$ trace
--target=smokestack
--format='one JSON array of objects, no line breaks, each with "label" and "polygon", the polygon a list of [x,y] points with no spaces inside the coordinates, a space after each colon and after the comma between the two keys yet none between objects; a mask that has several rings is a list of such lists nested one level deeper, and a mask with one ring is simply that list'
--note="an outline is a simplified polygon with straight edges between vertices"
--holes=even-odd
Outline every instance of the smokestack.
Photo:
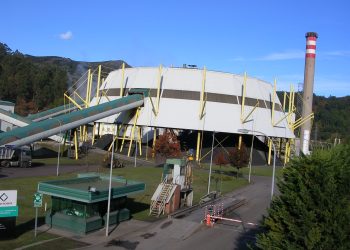
[{"label": "smokestack", "polygon": [[[302,117],[306,117],[312,113],[313,94],[314,76],[315,68],[316,46],[316,41],[319,35],[315,32],[307,32],[306,35],[306,47],[305,66],[304,77],[303,96],[304,104],[303,102]],[[301,151],[306,155],[310,154],[309,148],[311,129],[311,121],[309,118],[301,127],[301,134],[300,132],[301,138],[300,137],[301,144]]]}]

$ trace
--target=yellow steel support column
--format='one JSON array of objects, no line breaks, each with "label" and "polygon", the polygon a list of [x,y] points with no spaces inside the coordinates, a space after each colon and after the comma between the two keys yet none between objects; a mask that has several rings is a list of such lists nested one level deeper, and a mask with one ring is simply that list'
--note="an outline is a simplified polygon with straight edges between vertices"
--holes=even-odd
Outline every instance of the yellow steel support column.
[{"label": "yellow steel support column", "polygon": [[239,135],[239,140],[238,147],[239,151],[241,149],[242,139],[242,135]]},{"label": "yellow steel support column", "polygon": [[246,91],[246,87],[247,75],[245,71],[244,75],[243,86],[243,90],[241,102],[241,121],[243,124],[244,116],[244,109],[245,101]]},{"label": "yellow steel support column", "polygon": [[128,157],[130,157],[131,148],[133,141],[133,140],[135,136],[135,129],[137,121],[139,116],[140,110],[140,108],[137,108],[133,125],[131,132],[131,136],[129,144]]},{"label": "yellow steel support column", "polygon": [[75,129],[74,134],[74,139],[75,153],[75,159],[78,160],[78,143],[77,132]]},{"label": "yellow steel support column", "polygon": [[272,164],[271,163],[271,159],[272,149],[272,141],[269,137],[268,140],[268,145],[269,149],[268,154],[268,165]]},{"label": "yellow steel support column", "polygon": [[160,95],[160,87],[162,75],[162,65],[160,65],[159,68],[159,72],[157,86],[157,92],[156,107],[156,113],[158,116],[159,111]]},{"label": "yellow steel support column", "polygon": [[124,144],[127,131],[128,125],[125,125],[124,130],[122,141],[120,149],[120,151],[121,153],[124,145]]},{"label": "yellow steel support column", "polygon": [[85,107],[86,109],[89,105],[89,89],[91,77],[91,69],[89,69],[88,72],[87,80],[86,95],[85,100],[86,104]]},{"label": "yellow steel support column", "polygon": [[276,79],[275,77],[274,84],[273,92],[272,101],[272,112],[271,123],[273,127],[275,124],[274,120],[275,108],[275,103],[276,87]]},{"label": "yellow steel support column", "polygon": [[287,95],[285,91],[284,92],[283,105],[283,112],[285,112],[285,110],[286,106],[285,108],[286,102],[286,97]]},{"label": "yellow steel support column", "polygon": [[141,127],[138,127],[138,133],[139,139],[138,137],[139,149],[139,155],[142,156],[142,143],[141,138],[142,134],[141,131]]},{"label": "yellow steel support column", "polygon": [[81,110],[82,108],[78,103],[66,94],[64,94],[64,98],[65,97],[70,101],[77,107]]},{"label": "yellow steel support column", "polygon": [[98,77],[97,81],[96,94],[96,100],[98,100],[99,96],[100,89],[101,79],[101,65],[99,65],[98,68]]},{"label": "yellow steel support column", "polygon": [[135,127],[137,126],[133,126],[131,132],[131,137],[129,142],[128,157],[130,157],[131,149],[135,135],[134,136],[135,131]]},{"label": "yellow steel support column", "polygon": [[292,94],[293,92],[292,97],[292,103],[291,108],[292,106],[292,112],[294,112],[295,108],[294,104],[295,98],[295,94],[294,85],[293,87],[293,91]]},{"label": "yellow steel support column", "polygon": [[289,162],[289,158],[290,146],[290,142],[289,139],[286,143],[285,155],[284,164],[284,165]]},{"label": "yellow steel support column", "polygon": [[125,63],[123,63],[122,66],[122,75],[120,85],[120,97],[122,97],[124,93],[124,83],[125,67]]},{"label": "yellow steel support column", "polygon": [[93,78],[93,74],[95,73],[92,73],[90,77],[89,91],[88,100],[88,106],[90,106],[91,98],[92,86]]},{"label": "yellow steel support column", "polygon": [[292,101],[291,103],[292,99],[292,83],[290,86],[289,100],[288,111],[289,115],[288,116],[288,124],[291,125],[291,116],[290,116],[292,108]]},{"label": "yellow steel support column", "polygon": [[205,102],[204,98],[205,92],[206,74],[206,67],[204,67],[203,72],[202,82],[202,86],[200,96],[200,102],[199,113],[199,117],[200,121],[202,119],[204,114],[203,114],[204,112]]},{"label": "yellow steel support column", "polygon": [[199,131],[198,131],[197,138],[196,154],[196,161],[200,160],[199,159],[200,147],[201,136],[201,132]]}]

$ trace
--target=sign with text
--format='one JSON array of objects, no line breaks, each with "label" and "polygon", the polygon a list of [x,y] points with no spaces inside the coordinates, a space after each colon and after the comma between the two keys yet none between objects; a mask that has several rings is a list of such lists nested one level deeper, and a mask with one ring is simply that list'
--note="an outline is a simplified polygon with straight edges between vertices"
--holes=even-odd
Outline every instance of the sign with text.
[{"label": "sign with text", "polygon": [[0,207],[0,218],[5,217],[17,217],[18,215],[18,206],[8,206],[6,207]]},{"label": "sign with text", "polygon": [[17,190],[0,190],[0,208],[3,207],[12,207],[17,206]]},{"label": "sign with text", "polygon": [[33,198],[34,206],[35,207],[42,207],[42,194],[40,193],[35,193]]}]

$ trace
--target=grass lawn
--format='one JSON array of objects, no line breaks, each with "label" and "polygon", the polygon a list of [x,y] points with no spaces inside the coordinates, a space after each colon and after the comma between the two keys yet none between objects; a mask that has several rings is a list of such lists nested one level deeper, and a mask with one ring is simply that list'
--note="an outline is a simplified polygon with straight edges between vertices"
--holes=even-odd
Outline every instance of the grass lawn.
[{"label": "grass lawn", "polygon": [[[12,249],[27,245],[41,241],[57,238],[58,236],[43,232],[38,234],[37,238],[34,238],[34,228],[35,208],[33,208],[33,194],[37,191],[37,183],[41,181],[63,179],[76,177],[76,174],[65,174],[58,177],[54,176],[40,177],[32,177],[8,179],[1,180],[0,185],[0,190],[18,190],[18,198],[17,202],[19,207],[19,213],[16,224],[16,231],[14,239],[0,240],[0,249]],[[143,167],[139,166],[135,168],[132,167],[113,169],[113,175],[118,176],[122,176],[129,179],[145,182],[146,186],[145,192],[135,195],[129,197],[128,206],[130,209],[134,219],[151,221],[156,219],[148,216],[149,210],[150,200],[159,183],[161,182],[162,171],[162,167]],[[221,188],[222,193],[226,193],[248,184],[246,179],[242,178],[235,179],[235,176],[230,176],[225,173],[221,175],[213,173],[211,183],[211,191]],[[200,198],[207,193],[208,173],[207,169],[194,169],[193,176],[194,204],[198,202]],[[50,198],[44,194],[43,207],[38,209],[39,221],[39,225],[44,224],[44,204],[46,203],[49,210],[51,203]],[[68,242],[62,249],[66,249],[77,247],[78,242]],[[59,240],[54,240],[44,244],[43,246],[50,246],[50,249],[54,249],[53,247]],[[108,174],[109,169],[105,168],[101,168],[103,172]],[[62,248],[62,244],[57,244],[57,249]],[[33,246],[33,249],[40,249],[39,246]],[[79,163],[84,164],[84,158]],[[77,160],[73,162],[77,165]],[[64,242],[61,238],[60,242]],[[47,165],[47,158],[45,162]]]},{"label": "grass lawn", "polygon": [[[39,233],[35,239],[34,236],[34,230],[35,208],[33,208],[33,195],[36,191],[38,182],[44,180],[42,179],[49,180],[58,179],[58,178],[62,179],[73,176],[71,175],[64,175],[66,176],[52,177],[38,177],[7,179],[1,180],[0,185],[0,190],[18,190],[17,199],[17,204],[19,207],[19,214],[17,218],[16,225],[16,230],[14,239],[4,240],[0,240],[0,249],[4,250],[7,249],[14,249],[21,246],[31,244],[37,242],[54,238],[58,236],[47,233]],[[44,222],[44,205],[42,208],[38,208],[38,217],[39,215],[38,226]],[[49,205],[49,197],[44,196],[43,205],[46,201]]]},{"label": "grass lawn", "polygon": [[[273,168],[272,166],[252,166],[251,175],[260,176],[272,176]],[[229,165],[220,166],[212,164],[212,170],[213,172],[218,171],[222,171],[226,173],[227,175],[231,175],[236,176],[237,170],[237,169]],[[249,173],[249,169],[248,167],[244,167],[239,170],[239,173],[244,175],[248,175]],[[282,175],[283,167],[278,166],[278,168],[276,165],[276,177],[278,177]],[[203,164],[201,165],[203,169],[209,169],[209,164]]]},{"label": "grass lawn", "polygon": [[[159,183],[161,182],[162,168],[148,167],[136,167],[138,168],[129,167],[131,168],[113,169],[113,175],[117,175],[134,180],[142,181],[146,183],[146,190],[141,194],[129,197],[129,207],[135,219],[144,220],[153,220],[154,218],[148,216],[149,210],[150,200]],[[223,174],[222,177],[222,184],[220,185],[220,176],[213,174],[211,182],[211,191],[221,188],[221,193],[226,193],[248,184],[247,180],[242,178],[237,178]],[[208,171],[204,169],[194,169],[193,176],[194,204],[198,203],[201,197],[207,194],[208,176]]]}]

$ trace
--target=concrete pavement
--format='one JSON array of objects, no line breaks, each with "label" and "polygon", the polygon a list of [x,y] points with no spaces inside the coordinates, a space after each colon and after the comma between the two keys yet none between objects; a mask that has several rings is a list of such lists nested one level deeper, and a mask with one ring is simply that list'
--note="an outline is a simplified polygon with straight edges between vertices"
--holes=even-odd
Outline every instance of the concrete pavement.
[{"label": "concrete pavement", "polygon": [[[241,221],[240,223],[234,222],[223,222],[215,224],[213,227],[208,227],[200,222],[204,217],[204,208],[200,208],[196,210],[189,215],[180,219],[164,219],[160,221],[152,223],[133,220],[123,222],[114,229],[108,237],[105,237],[105,230],[101,230],[84,236],[73,236],[68,233],[58,230],[49,229],[48,231],[58,235],[72,238],[89,244],[91,245],[82,249],[186,249],[199,249],[203,250],[210,249],[244,249],[247,242],[254,242],[256,231],[260,229],[253,224],[258,224],[270,203],[271,177],[262,177],[254,176],[251,185],[242,188],[224,196],[223,202],[233,202],[238,199],[245,199],[246,204],[235,210],[229,217]],[[40,229],[45,231],[45,228]]]}]

